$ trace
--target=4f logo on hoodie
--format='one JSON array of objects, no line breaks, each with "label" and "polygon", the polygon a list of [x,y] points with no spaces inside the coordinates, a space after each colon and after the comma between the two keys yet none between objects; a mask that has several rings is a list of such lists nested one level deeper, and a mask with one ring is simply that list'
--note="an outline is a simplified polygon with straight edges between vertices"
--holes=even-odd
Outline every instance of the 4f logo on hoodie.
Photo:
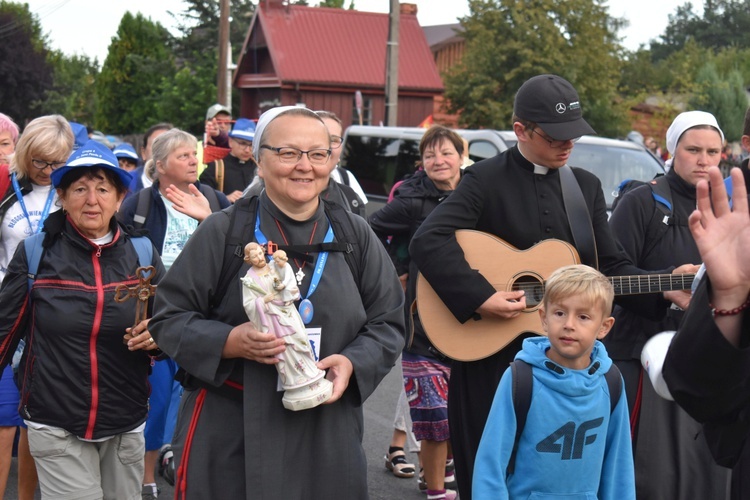
[{"label": "4f logo on hoodie", "polygon": [[584,422],[577,428],[574,422],[569,422],[565,424],[553,433],[538,443],[536,447],[537,451],[543,453],[550,453],[561,454],[562,460],[580,459],[582,458],[584,446],[592,444],[596,441],[597,435],[586,433],[602,425],[603,421],[603,417],[598,418]]}]

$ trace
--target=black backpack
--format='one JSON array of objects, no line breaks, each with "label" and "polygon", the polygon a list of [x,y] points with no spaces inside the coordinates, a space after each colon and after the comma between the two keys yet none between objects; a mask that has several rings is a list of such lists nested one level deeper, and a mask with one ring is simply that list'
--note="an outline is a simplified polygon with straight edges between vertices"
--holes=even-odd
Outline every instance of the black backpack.
[{"label": "black backpack", "polygon": [[[210,301],[211,307],[218,305],[226,293],[230,284],[235,278],[244,261],[244,246],[253,240],[254,228],[258,206],[258,196],[242,197],[234,203],[230,218],[229,226],[225,239],[225,248],[221,271],[217,287]],[[361,281],[361,272],[364,266],[361,261],[362,253],[357,241],[355,229],[344,208],[337,204],[325,200],[321,200],[324,204],[324,210],[332,226],[338,241],[305,246],[296,245],[292,247],[277,247],[288,252],[326,251],[343,252],[358,289]]]},{"label": "black backpack", "polygon": [[[517,426],[514,443],[507,470],[508,476],[514,472],[515,462],[519,441],[525,425],[528,412],[530,407],[533,385],[532,367],[524,361],[517,359],[510,363],[512,374],[512,397]],[[610,400],[610,415],[620,400],[622,389],[622,380],[620,372],[614,362],[605,374],[605,379],[609,388]]]},{"label": "black backpack", "polygon": [[667,231],[669,227],[675,225],[671,193],[667,177],[663,175],[659,175],[650,181],[642,181],[630,179],[622,181],[618,187],[612,207],[612,212],[624,194],[634,189],[643,185],[648,185],[651,189],[651,193],[654,200],[656,209],[650,220],[647,230],[645,239],[646,245],[643,250],[642,259],[646,257],[656,245],[661,238]]}]

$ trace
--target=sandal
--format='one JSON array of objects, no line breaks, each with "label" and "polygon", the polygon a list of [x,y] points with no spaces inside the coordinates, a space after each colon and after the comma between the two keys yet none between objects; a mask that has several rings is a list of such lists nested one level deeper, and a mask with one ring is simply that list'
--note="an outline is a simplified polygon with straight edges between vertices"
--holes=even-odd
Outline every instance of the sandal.
[{"label": "sandal", "polygon": [[402,448],[397,448],[391,453],[389,453],[384,457],[386,469],[390,470],[396,477],[405,478],[410,478],[414,477],[416,470],[414,464],[408,463],[405,457],[405,453]]}]

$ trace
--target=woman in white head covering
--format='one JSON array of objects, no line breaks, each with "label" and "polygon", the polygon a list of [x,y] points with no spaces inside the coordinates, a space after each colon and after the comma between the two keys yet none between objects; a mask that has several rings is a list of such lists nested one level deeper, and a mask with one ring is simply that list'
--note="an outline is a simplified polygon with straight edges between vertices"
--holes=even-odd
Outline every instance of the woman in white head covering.
[{"label": "woman in white head covering", "polygon": [[[163,349],[185,370],[183,398],[173,445],[177,467],[177,488],[182,498],[283,499],[367,498],[366,458],[362,447],[363,403],[394,365],[403,346],[403,293],[387,253],[364,219],[322,201],[319,195],[329,181],[330,135],[321,118],[306,108],[288,106],[267,111],[258,120],[253,148],[265,189],[257,198],[245,198],[202,222],[170,270],[171,279],[160,282],[157,310],[149,326]],[[264,245],[269,253],[276,243],[287,253],[302,299],[299,308],[319,367],[333,384],[332,396],[324,404],[297,412],[284,409],[276,367],[285,342],[271,333],[262,333],[249,321],[242,304],[240,278],[246,274],[249,265],[238,266],[225,293],[221,294],[226,238],[234,233],[233,219],[244,228],[242,246],[251,240]]]},{"label": "woman in white head covering", "polygon": [[[699,424],[673,402],[660,398],[640,363],[641,352],[646,341],[663,331],[676,330],[691,298],[687,291],[665,292],[662,307],[636,315],[619,307],[614,308],[615,326],[604,342],[608,352],[623,373],[633,429],[636,486],[639,498],[725,498],[729,471],[714,464]],[[648,270],[669,272],[676,267],[684,272],[696,270],[701,258],[688,225],[688,218],[696,206],[696,185],[699,180],[708,178],[708,168],[719,164],[724,136],[714,116],[704,111],[688,111],[677,116],[667,131],[666,144],[672,156],[667,174],[623,195],[610,219],[612,231],[636,266]]]}]

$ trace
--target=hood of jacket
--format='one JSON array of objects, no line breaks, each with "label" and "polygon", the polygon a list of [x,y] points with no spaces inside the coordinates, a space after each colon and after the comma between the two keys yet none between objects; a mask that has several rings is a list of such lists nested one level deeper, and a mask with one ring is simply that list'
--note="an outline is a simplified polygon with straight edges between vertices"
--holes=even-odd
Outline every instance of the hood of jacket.
[{"label": "hood of jacket", "polygon": [[607,353],[605,347],[600,341],[596,340],[592,350],[590,363],[586,369],[580,370],[575,370],[563,367],[555,363],[546,356],[546,352],[550,347],[550,343],[547,337],[533,337],[524,340],[522,349],[515,357],[538,369],[534,373],[536,378],[546,385],[567,396],[573,397],[588,394],[598,389],[601,385],[601,379],[611,366],[612,362]]}]

